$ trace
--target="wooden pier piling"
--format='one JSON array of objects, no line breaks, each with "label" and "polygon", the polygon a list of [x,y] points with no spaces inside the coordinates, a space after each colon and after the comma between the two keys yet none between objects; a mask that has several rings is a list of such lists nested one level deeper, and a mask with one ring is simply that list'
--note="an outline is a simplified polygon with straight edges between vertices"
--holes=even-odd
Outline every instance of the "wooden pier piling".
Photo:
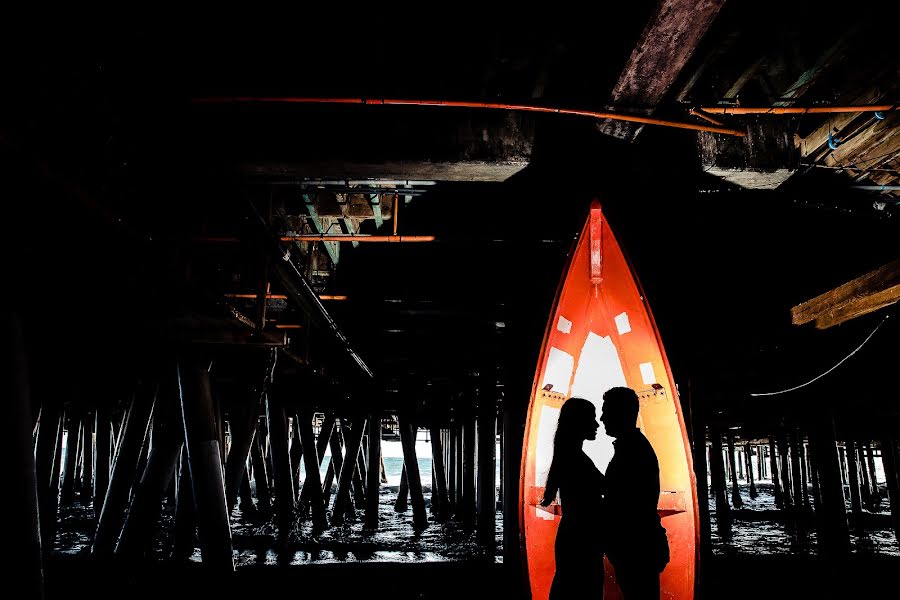
[{"label": "wooden pier piling", "polygon": [[[321,531],[328,527],[328,524],[320,474],[321,457],[330,436],[330,431],[321,430],[318,442],[316,442],[312,426],[313,413],[310,409],[300,411],[299,418],[295,423],[299,431],[300,441],[303,448],[302,457],[304,462],[305,476],[301,497],[310,507],[313,521],[314,530]],[[332,427],[334,422],[333,416],[330,421]]]},{"label": "wooden pier piling", "polygon": [[368,466],[366,481],[366,506],[364,524],[366,529],[373,530],[378,528],[379,520],[379,505],[381,473],[380,469],[381,461],[381,418],[379,412],[373,412],[368,418],[368,458],[367,462]]},{"label": "wooden pier piling", "polygon": [[197,520],[203,564],[213,569],[230,572],[234,570],[230,524],[226,499],[220,447],[219,431],[216,425],[216,415],[209,380],[209,361],[193,353],[182,357],[178,365],[180,397],[188,458],[197,513]]},{"label": "wooden pier piling", "polygon": [[744,505],[739,491],[737,471],[735,461],[735,453],[734,434],[729,431],[726,435],[728,447],[728,452],[727,450],[731,474],[732,472],[731,485],[731,492],[732,504],[735,509],[739,509]]},{"label": "wooden pier piling", "polygon": [[727,487],[724,456],[722,445],[722,434],[715,428],[711,426],[709,434],[711,442],[710,455],[710,461],[711,479],[715,500],[717,527],[720,531],[727,530],[731,522],[730,508],[727,498]]},{"label": "wooden pier piling", "polygon": [[849,550],[849,533],[842,487],[840,460],[835,436],[833,420],[830,416],[821,416],[815,426],[811,437],[813,458],[818,472],[822,501],[821,514],[818,520],[820,525],[818,536],[820,551],[823,556],[834,558],[845,557]]},{"label": "wooden pier piling", "polygon": [[436,497],[438,509],[435,513],[435,520],[440,523],[449,519],[451,514],[451,509],[446,480],[446,474],[444,464],[444,451],[442,441],[442,433],[439,429],[432,427],[430,431],[433,457],[433,470],[435,481],[435,486],[432,490],[432,504],[434,505]]},{"label": "wooden pier piling", "polygon": [[355,516],[355,512],[350,499],[351,491],[354,475],[358,475],[357,466],[357,457],[360,451],[366,424],[366,418],[357,418],[350,429],[345,429],[346,421],[341,425],[347,450],[340,468],[338,479],[338,485],[334,501],[334,507],[332,513],[332,523],[337,524],[343,524],[347,515]]},{"label": "wooden pier piling", "polygon": [[[32,438],[32,410],[25,342],[19,316],[3,311],[0,325],[5,359],[2,366],[2,396],[8,410],[8,426],[11,430],[11,468],[7,484],[19,492],[7,498],[6,507],[12,517],[7,540],[13,550],[7,556],[5,567],[15,580],[15,595],[24,598],[43,598],[43,568],[40,529],[38,514],[38,492]],[[48,435],[53,428],[53,414],[47,422]],[[54,440],[57,432],[52,431]]]},{"label": "wooden pier piling", "polygon": [[112,555],[124,521],[129,494],[145,439],[148,433],[158,389],[158,382],[154,379],[145,379],[139,383],[122,427],[121,438],[113,467],[91,550],[92,556],[103,557]]},{"label": "wooden pier piling", "polygon": [[405,467],[413,511],[413,525],[415,530],[422,530],[428,526],[427,515],[415,448],[416,428],[407,416],[398,416],[398,424],[403,452]]},{"label": "wooden pier piling", "polygon": [[179,462],[184,441],[184,430],[180,411],[177,384],[173,367],[161,384],[153,416],[153,442],[143,474],[136,490],[115,549],[115,555],[132,558],[145,556],[152,547],[155,529],[160,517],[162,504]]},{"label": "wooden pier piling", "polygon": [[266,408],[271,456],[274,471],[272,475],[275,492],[275,510],[279,541],[286,541],[293,525],[294,497],[293,482],[288,445],[288,424],[285,409],[281,401],[270,393],[266,398]]}]

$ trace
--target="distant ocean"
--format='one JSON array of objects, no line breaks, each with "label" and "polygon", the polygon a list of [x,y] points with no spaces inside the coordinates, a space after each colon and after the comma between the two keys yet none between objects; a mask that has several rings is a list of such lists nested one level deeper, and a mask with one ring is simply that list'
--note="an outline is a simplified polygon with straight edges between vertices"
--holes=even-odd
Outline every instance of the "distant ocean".
[{"label": "distant ocean", "polygon": [[[387,441],[382,443],[383,459],[388,486],[399,486],[404,462],[399,442]],[[433,461],[431,454],[430,443],[419,440],[416,445],[417,461],[422,485],[431,488]],[[320,469],[320,477],[324,480],[331,458],[329,451],[323,459]],[[496,480],[499,484],[500,465],[498,447],[496,466]],[[305,473],[301,462],[301,478],[305,478]]]}]

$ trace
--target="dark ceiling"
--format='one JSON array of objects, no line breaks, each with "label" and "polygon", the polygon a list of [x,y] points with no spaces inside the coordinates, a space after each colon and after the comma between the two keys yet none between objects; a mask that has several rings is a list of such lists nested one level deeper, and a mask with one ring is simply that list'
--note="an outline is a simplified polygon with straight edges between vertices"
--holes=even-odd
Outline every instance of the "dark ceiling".
[{"label": "dark ceiling", "polygon": [[[293,257],[318,293],[349,296],[325,307],[376,376],[378,398],[425,393],[448,398],[465,391],[467,376],[496,364],[507,394],[527,392],[545,322],[565,258],[592,198],[599,197],[651,300],[679,385],[700,380],[704,394],[721,406],[749,406],[747,392],[788,387],[827,369],[857,346],[887,314],[883,310],[824,332],[790,325],[790,307],[898,257],[897,194],[886,188],[874,194],[858,185],[896,185],[898,160],[895,110],[882,122],[868,114],[775,116],[720,119],[737,128],[771,118],[759,128],[792,142],[833,125],[845,149],[773,152],[763,171],[786,168],[790,177],[774,189],[745,189],[717,175],[698,150],[698,133],[647,125],[629,143],[599,132],[596,120],[583,117],[453,108],[239,103],[192,105],[191,99],[229,96],[391,98],[481,101],[626,112],[700,124],[687,110],[700,106],[801,106],[897,102],[899,80],[886,3],[859,3],[839,14],[810,2],[716,2],[711,23],[658,102],[613,104],[610,97],[656,11],[656,1],[584,12],[530,12],[516,16],[458,10],[434,13],[335,10],[331,15],[258,14],[167,29],[139,23],[58,31],[24,26],[5,58],[5,80],[15,92],[3,98],[2,144],[5,192],[12,208],[4,227],[15,300],[26,312],[48,373],[65,356],[63,371],[76,379],[137,363],[158,348],[157,325],[186,318],[222,318],[223,294],[257,290],[261,263],[256,213],[266,213],[268,233],[283,234],[291,222],[311,230],[309,204],[319,212],[318,226],[355,227],[358,233],[391,233],[392,217],[377,230],[371,198],[400,202],[399,233],[438,236],[433,244],[342,244],[337,264],[320,243],[296,244]],[[302,310],[290,297],[271,323],[304,325],[290,337],[295,362],[281,361],[285,381],[331,389],[308,378],[324,372],[327,385],[355,377],[325,333],[310,333]],[[810,389],[880,390],[897,359],[897,315],[829,381],[841,384]],[[207,234],[237,236],[239,244],[197,244],[193,238]],[[360,201],[365,215],[343,222],[338,211]],[[242,363],[241,350],[221,350],[224,364]],[[256,300],[231,303],[252,320]],[[430,185],[406,188],[395,182],[422,179]],[[273,280],[272,294],[286,292]]]}]

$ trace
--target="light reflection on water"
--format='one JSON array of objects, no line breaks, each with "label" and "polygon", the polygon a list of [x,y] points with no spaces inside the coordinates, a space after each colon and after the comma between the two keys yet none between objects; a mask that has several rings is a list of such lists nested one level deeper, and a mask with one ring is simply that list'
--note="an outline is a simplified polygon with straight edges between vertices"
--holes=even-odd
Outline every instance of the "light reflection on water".
[{"label": "light reflection on water", "polygon": [[[359,520],[313,535],[311,521],[302,521],[296,525],[284,550],[276,550],[276,529],[272,523],[256,524],[244,522],[236,509],[233,530],[236,565],[273,565],[324,564],[350,562],[441,562],[467,560],[501,561],[502,513],[497,513],[495,547],[487,549],[476,542],[474,532],[455,523],[441,525],[433,522],[421,533],[412,529],[412,510],[399,514],[392,510],[397,488],[383,488],[380,500],[379,531],[364,531],[361,510]],[[714,502],[710,497],[711,549],[713,554],[723,557],[757,555],[786,556],[815,556],[817,552],[817,536],[814,527],[803,529],[785,520],[782,513],[776,509],[771,484],[764,481],[757,485],[758,497],[750,500],[747,486],[742,484],[739,488],[744,504],[743,509],[734,513],[735,519],[729,532],[718,532]],[[900,557],[900,547],[891,528],[888,503],[885,499],[874,511],[866,513],[865,530],[851,530],[851,551],[858,556]],[[89,552],[96,519],[89,503],[60,508],[61,525],[53,548],[56,553],[74,555]],[[164,517],[152,555],[154,559],[166,560],[171,550],[172,506],[165,506]],[[200,551],[196,550],[191,560],[200,561]]]},{"label": "light reflection on water", "polygon": [[[757,485],[758,496],[754,499],[749,498],[749,486],[742,484],[738,485],[744,508],[733,513],[734,518],[730,531],[718,531],[714,497],[709,498],[712,554],[722,556],[761,555],[798,555],[817,556],[817,536],[814,526],[801,527],[786,520],[775,504],[772,485],[764,482]],[[900,546],[890,525],[887,501],[884,501],[873,511],[865,513],[869,524],[862,530],[850,530],[851,553],[859,555],[875,555],[900,557]],[[729,505],[731,500],[729,483]]]}]

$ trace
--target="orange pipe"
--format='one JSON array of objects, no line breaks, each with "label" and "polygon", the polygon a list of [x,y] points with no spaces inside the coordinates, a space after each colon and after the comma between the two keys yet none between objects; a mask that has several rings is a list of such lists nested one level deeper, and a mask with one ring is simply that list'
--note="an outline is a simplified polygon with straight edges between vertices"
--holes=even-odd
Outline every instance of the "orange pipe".
[{"label": "orange pipe", "polygon": [[395,192],[393,202],[393,224],[392,222],[393,230],[393,235],[396,237],[398,229],[398,217],[399,209],[398,194]]},{"label": "orange pipe", "polygon": [[301,329],[303,326],[299,324],[276,324],[275,327],[277,329]]},{"label": "orange pipe", "polygon": [[724,126],[723,123],[713,118],[706,114],[701,110],[692,108],[689,112],[690,115],[696,116],[702,119],[719,126]]},{"label": "orange pipe", "polygon": [[[257,299],[257,294],[225,294],[224,296],[229,298],[248,299]],[[336,301],[341,300],[346,300],[349,298],[345,295],[320,295],[319,300],[332,300]],[[266,299],[281,299],[286,300],[288,296],[280,294],[266,294]]]},{"label": "orange pipe", "polygon": [[348,234],[328,235],[322,234],[314,235],[310,234],[308,235],[303,235],[281,236],[280,240],[285,242],[298,241],[327,241],[338,242],[345,241],[368,242],[430,242],[435,241],[435,236],[386,235],[368,235]]},{"label": "orange pipe", "polygon": [[644,116],[616,113],[514,104],[458,101],[400,99],[332,98],[294,97],[270,97],[232,96],[230,97],[217,97],[193,98],[191,103],[198,104],[269,103],[298,104],[344,104],[389,105],[471,108],[561,114],[632,122],[691,130],[702,131],[738,136],[746,136],[745,132],[734,129],[659,119]]},{"label": "orange pipe", "polygon": [[883,105],[834,106],[808,107],[703,107],[698,110],[710,113],[728,115],[755,114],[790,114],[843,113],[866,112],[897,110],[898,105]]}]

